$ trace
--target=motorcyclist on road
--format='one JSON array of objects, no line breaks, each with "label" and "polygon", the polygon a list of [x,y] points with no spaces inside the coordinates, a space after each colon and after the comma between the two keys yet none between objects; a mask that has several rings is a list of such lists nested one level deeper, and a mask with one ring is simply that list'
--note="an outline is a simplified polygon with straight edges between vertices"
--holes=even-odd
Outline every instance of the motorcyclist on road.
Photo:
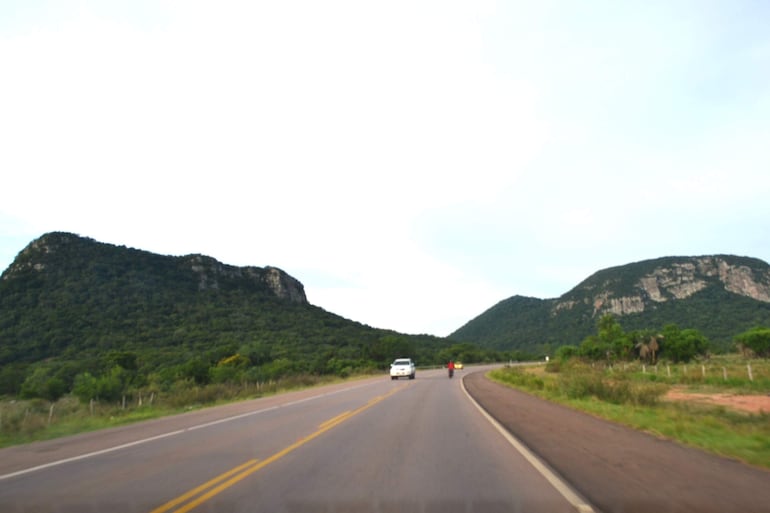
[{"label": "motorcyclist on road", "polygon": [[451,378],[453,376],[454,372],[454,367],[455,369],[454,362],[451,360],[450,360],[447,365],[449,377]]}]

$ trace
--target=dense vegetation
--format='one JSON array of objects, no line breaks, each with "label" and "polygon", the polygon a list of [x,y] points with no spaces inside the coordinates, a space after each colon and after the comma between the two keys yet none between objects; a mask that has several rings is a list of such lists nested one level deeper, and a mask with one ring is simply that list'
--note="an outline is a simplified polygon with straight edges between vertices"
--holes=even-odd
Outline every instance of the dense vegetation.
[{"label": "dense vegetation", "polygon": [[587,360],[604,361],[610,364],[622,361],[640,360],[646,363],[655,364],[662,358],[675,363],[688,362],[697,357],[706,355],[709,350],[709,341],[702,333],[694,329],[680,329],[676,324],[668,324],[660,330],[645,329],[626,332],[612,314],[604,314],[597,323],[597,333],[586,337],[579,346],[563,345],[556,350],[556,359],[565,360],[577,356]]},{"label": "dense vegetation", "polygon": [[46,234],[22,251],[0,280],[0,395],[53,400],[71,392],[83,400],[117,401],[185,388],[232,383],[265,383],[293,376],[347,375],[358,372],[381,371],[395,357],[409,355],[421,365],[437,364],[453,358],[469,362],[508,359],[513,356],[428,335],[408,335],[374,328],[343,318],[303,301],[293,301],[278,297],[261,276],[261,268],[230,268],[203,256],[171,257],[103,243],[65,233]]},{"label": "dense vegetation", "polygon": [[[588,336],[578,346],[570,345],[561,346],[555,351],[556,360],[563,362],[576,357],[586,361],[603,362],[610,365],[620,362],[637,361],[655,366],[660,361],[675,363],[687,363],[696,359],[708,359],[711,353],[709,340],[698,330],[690,328],[681,330],[676,324],[667,324],[658,330],[648,329],[625,331],[614,315],[606,314],[598,320],[596,333]],[[758,326],[734,336],[734,348],[746,357],[770,357],[770,328]]]},{"label": "dense vegetation", "polygon": [[[520,350],[538,354],[552,354],[561,345],[577,345],[593,332],[598,316],[594,308],[594,298],[603,295],[616,298],[645,294],[639,290],[639,280],[658,268],[669,266],[677,262],[688,262],[686,258],[667,257],[612,268],[599,271],[556,300],[515,296],[498,303],[450,335],[451,339],[472,341],[484,347],[502,350]],[[710,342],[710,350],[717,353],[732,350],[734,335],[759,325],[770,325],[770,303],[756,300],[730,292],[715,278],[706,278],[708,286],[684,299],[671,298],[664,302],[647,301],[644,312],[622,315],[622,323],[628,330],[641,330],[673,324],[700,331]],[[757,278],[768,275],[769,264],[757,259],[732,256],[721,256],[732,264],[750,269]],[[570,304],[569,308],[556,306]]]}]

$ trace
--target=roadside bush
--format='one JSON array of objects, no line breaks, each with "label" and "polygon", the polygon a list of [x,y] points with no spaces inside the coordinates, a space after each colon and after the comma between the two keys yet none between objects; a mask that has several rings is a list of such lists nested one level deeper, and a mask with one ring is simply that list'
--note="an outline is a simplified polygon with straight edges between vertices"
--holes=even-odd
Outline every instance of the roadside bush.
[{"label": "roadside bush", "polygon": [[661,384],[640,384],[636,383],[630,389],[630,402],[636,405],[645,406],[651,406],[657,404],[663,395],[665,395],[668,390],[668,386]]},{"label": "roadside bush", "polygon": [[765,358],[770,357],[770,328],[762,327],[756,327],[740,334],[735,337],[735,343],[740,348],[748,349],[757,356]]},{"label": "roadside bush", "polygon": [[581,399],[591,397],[603,398],[603,385],[601,377],[597,374],[584,372],[578,373],[569,373],[561,375],[558,382],[560,394],[572,399]]},{"label": "roadside bush", "polygon": [[492,374],[496,379],[517,387],[534,390],[543,390],[545,384],[542,379],[517,367],[508,367],[506,368],[497,370],[492,372]]},{"label": "roadside bush", "polygon": [[578,373],[561,375],[559,381],[559,390],[564,396],[574,399],[583,399],[594,397],[603,401],[615,404],[653,405],[667,392],[668,386],[661,383],[632,382],[627,379],[617,379],[604,377],[600,372],[593,373]]},{"label": "roadside bush", "polygon": [[555,355],[555,359],[561,362],[566,361],[577,356],[579,353],[579,347],[572,345],[563,345],[556,349]]}]

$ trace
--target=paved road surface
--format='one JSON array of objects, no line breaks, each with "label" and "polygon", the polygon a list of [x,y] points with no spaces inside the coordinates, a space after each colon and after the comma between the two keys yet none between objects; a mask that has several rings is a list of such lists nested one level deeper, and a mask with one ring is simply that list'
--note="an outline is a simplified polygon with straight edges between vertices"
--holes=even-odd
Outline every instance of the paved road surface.
[{"label": "paved road surface", "polygon": [[463,392],[460,379],[449,380],[442,370],[419,372],[415,380],[392,381],[385,377],[240,403],[108,431],[0,450],[0,511],[7,513],[36,512],[137,512],[145,513],[188,512],[392,512],[575,512],[574,506],[492,427]]}]

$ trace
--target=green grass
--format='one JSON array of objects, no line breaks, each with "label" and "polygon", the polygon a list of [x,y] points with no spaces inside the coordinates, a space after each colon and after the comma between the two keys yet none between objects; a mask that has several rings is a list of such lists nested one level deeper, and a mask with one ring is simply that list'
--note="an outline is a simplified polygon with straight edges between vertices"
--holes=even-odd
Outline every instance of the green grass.
[{"label": "green grass", "polygon": [[370,373],[345,379],[329,376],[298,376],[260,384],[223,384],[204,386],[180,386],[164,393],[159,393],[150,400],[151,396],[145,395],[141,407],[136,400],[129,402],[124,409],[121,404],[94,403],[92,411],[91,404],[81,404],[76,397],[68,395],[55,402],[52,417],[49,402],[41,399],[23,400],[0,400],[0,448],[42,440],[46,440],[153,419],[202,408],[251,399],[317,386],[370,377]]},{"label": "green grass", "polygon": [[[651,378],[651,374],[627,367],[625,371],[615,366],[614,370],[571,362],[550,368],[507,368],[494,371],[488,374],[494,380],[551,401],[557,402],[602,418],[720,455],[738,459],[750,464],[770,469],[770,415],[741,413],[724,407],[680,402],[663,402],[662,397],[671,385],[694,387],[700,391],[707,390],[755,393],[768,391],[747,380],[725,381],[721,374],[722,362],[712,363],[712,367],[719,367],[720,379],[712,381],[705,379],[690,385],[686,373],[679,377],[658,374],[659,378]],[[770,368],[768,361],[751,362],[756,382],[758,370],[760,379]]]}]

